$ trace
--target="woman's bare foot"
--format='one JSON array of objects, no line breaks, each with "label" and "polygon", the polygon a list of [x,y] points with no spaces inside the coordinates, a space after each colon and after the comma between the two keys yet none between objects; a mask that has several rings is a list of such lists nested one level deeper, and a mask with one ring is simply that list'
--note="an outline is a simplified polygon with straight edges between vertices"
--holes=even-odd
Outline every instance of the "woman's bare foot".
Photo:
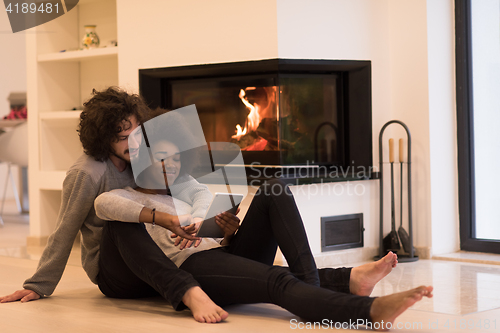
[{"label": "woman's bare foot", "polygon": [[377,330],[387,330],[391,328],[396,318],[410,307],[423,298],[424,296],[430,298],[434,295],[432,295],[433,286],[421,286],[411,290],[390,295],[376,298],[372,304],[370,311],[373,327]]},{"label": "woman's bare foot", "polygon": [[386,256],[375,262],[366,264],[356,267],[351,270],[350,283],[350,292],[355,295],[364,296],[369,296],[372,292],[376,284],[383,278],[392,271],[392,268],[396,267],[398,262],[396,253],[389,252]]},{"label": "woman's bare foot", "polygon": [[226,319],[228,317],[228,313],[220,307],[216,305],[204,291],[199,287],[192,287],[185,293],[182,299],[183,302],[191,311],[195,320],[199,322],[206,323],[216,323]]}]

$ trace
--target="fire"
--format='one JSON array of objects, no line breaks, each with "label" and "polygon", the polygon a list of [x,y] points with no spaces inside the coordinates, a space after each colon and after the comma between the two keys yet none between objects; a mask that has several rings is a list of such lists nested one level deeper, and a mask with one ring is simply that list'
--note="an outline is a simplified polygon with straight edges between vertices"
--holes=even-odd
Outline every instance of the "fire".
[{"label": "fire", "polygon": [[[259,112],[259,105],[253,105],[247,100],[245,90],[241,88],[239,95],[240,99],[243,103],[250,111],[246,120],[244,129],[242,130],[240,124],[236,125],[236,134],[231,137],[239,140],[244,135],[248,132],[254,131],[258,128],[261,118]],[[255,89],[255,87],[249,87],[246,89],[250,90]]]},{"label": "fire", "polygon": [[247,133],[247,128],[244,129],[244,131],[238,123],[236,126],[236,134],[232,136],[232,138],[236,138],[238,140],[244,135]]}]

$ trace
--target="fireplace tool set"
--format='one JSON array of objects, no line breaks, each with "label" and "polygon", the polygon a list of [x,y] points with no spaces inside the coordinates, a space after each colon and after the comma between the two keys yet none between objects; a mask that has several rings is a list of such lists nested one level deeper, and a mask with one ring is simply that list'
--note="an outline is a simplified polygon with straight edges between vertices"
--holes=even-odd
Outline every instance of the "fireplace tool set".
[{"label": "fireplace tool set", "polygon": [[[379,135],[380,199],[380,239],[379,256],[375,258],[381,258],[390,251],[397,253],[399,262],[410,262],[419,260],[415,253],[415,249],[413,245],[412,209],[411,165],[411,136],[408,127],[402,122],[398,120],[393,120],[386,123],[382,128]],[[391,193],[391,232],[384,237],[383,227],[384,217],[384,176],[383,167],[384,163],[383,156],[383,134],[386,128],[392,124],[399,124],[405,129],[407,136],[407,163],[404,162],[404,139],[399,139],[400,187],[399,195],[400,199],[400,223],[399,228],[396,232],[395,192],[394,175],[395,152],[394,139],[389,139],[389,161],[391,168],[391,177],[390,181]],[[408,223],[409,233],[403,228],[403,204],[404,200],[403,183],[404,178],[403,173],[405,164],[407,172],[407,195]],[[405,254],[401,254],[401,244],[402,244]]]}]

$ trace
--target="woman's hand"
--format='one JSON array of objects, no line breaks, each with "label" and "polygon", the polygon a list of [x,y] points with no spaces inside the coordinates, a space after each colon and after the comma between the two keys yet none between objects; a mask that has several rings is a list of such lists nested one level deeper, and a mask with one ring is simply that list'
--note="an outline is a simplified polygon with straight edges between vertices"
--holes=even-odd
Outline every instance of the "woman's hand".
[{"label": "woman's hand", "polygon": [[169,230],[177,236],[181,237],[190,241],[201,241],[201,239],[194,236],[194,232],[189,229],[188,230],[189,226],[185,227],[182,227],[181,224],[185,224],[193,221],[191,214],[179,215],[179,216],[167,214],[167,213],[156,212],[156,219],[155,223]]},{"label": "woman's hand", "polygon": [[160,226],[169,230],[173,233],[183,238],[194,241],[200,240],[200,238],[194,237],[192,232],[186,231],[185,232],[185,228],[181,227],[181,224],[190,224],[194,220],[190,214],[180,215],[179,216],[173,215],[163,212],[157,211],[153,212],[153,210],[149,208],[143,207],[140,213],[139,218],[139,222],[148,223],[153,223],[153,218],[156,225]]},{"label": "woman's hand", "polygon": [[[230,241],[238,229],[239,228],[240,220],[237,216],[228,212],[224,212],[219,214],[215,217],[215,221],[224,232],[224,238],[220,245],[228,245]],[[239,207],[236,212],[237,215],[239,211]]]}]

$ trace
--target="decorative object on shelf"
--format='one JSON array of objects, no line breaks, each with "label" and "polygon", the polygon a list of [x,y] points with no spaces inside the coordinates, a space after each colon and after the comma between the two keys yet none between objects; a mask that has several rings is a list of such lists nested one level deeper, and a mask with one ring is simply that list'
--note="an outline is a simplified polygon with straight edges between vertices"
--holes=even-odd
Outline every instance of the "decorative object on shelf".
[{"label": "decorative object on shelf", "polygon": [[9,102],[11,110],[9,114],[3,117],[3,119],[27,119],[27,113],[26,104],[27,97],[26,92],[11,92],[7,98]]},{"label": "decorative object on shelf", "polygon": [[85,30],[85,33],[83,37],[82,43],[84,49],[93,49],[99,47],[100,42],[98,36],[95,31],[96,25],[86,25],[84,26]]},{"label": "decorative object on shelf", "polygon": [[[398,120],[391,120],[384,125],[381,130],[379,136],[379,157],[380,179],[379,183],[380,187],[380,232],[379,255],[375,259],[381,258],[390,250],[400,250],[399,240],[400,238],[403,245],[404,250],[406,254],[397,253],[399,262],[411,262],[419,260],[415,253],[415,249],[413,245],[412,207],[411,165],[411,135],[409,129],[406,124]],[[404,149],[402,138],[399,143],[399,160],[401,168],[400,201],[400,226],[397,233],[395,229],[394,176],[393,165],[395,161],[394,154],[394,142],[390,142],[389,158],[391,165],[391,225],[392,227],[390,235],[394,237],[386,237],[386,241],[384,242],[383,224],[384,220],[384,180],[383,167],[384,163],[383,156],[383,145],[382,140],[385,129],[392,124],[399,124],[405,129],[407,136],[407,163],[404,162]],[[409,235],[403,227],[403,199],[404,195],[403,190],[403,167],[406,163],[407,173],[407,196],[408,218],[408,223]],[[397,242],[397,245],[391,244]]]}]

